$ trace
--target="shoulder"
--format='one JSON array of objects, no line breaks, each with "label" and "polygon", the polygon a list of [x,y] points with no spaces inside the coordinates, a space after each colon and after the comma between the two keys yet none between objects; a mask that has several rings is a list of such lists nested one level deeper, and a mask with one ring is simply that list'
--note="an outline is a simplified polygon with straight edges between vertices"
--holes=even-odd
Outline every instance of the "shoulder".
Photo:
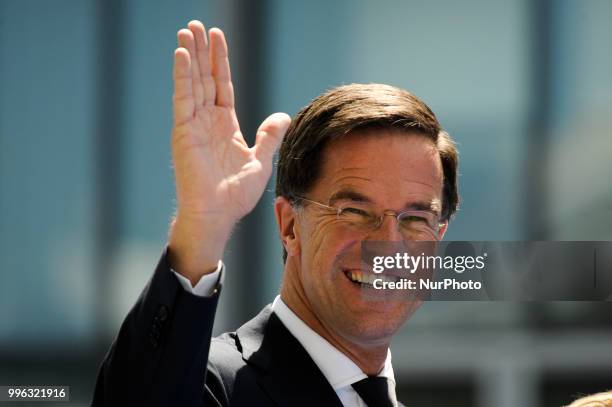
[{"label": "shoulder", "polygon": [[222,405],[231,404],[242,405],[238,402],[242,395],[254,395],[259,392],[257,382],[260,372],[258,368],[246,362],[243,356],[239,340],[235,332],[231,332],[223,334],[218,337],[212,339],[207,367],[206,387],[208,395],[213,395],[216,399],[226,401],[221,403]]},{"label": "shoulder", "polygon": [[228,332],[212,339],[209,356],[209,363],[218,370],[228,372],[239,369],[247,363],[243,359],[239,341],[235,332]]}]

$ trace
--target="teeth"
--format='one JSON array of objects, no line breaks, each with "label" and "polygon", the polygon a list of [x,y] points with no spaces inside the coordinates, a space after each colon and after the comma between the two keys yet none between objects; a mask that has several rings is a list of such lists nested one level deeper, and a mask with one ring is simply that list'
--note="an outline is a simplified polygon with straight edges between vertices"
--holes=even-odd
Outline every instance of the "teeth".
[{"label": "teeth", "polygon": [[375,280],[379,279],[385,282],[395,282],[399,281],[399,277],[388,275],[377,274],[369,273],[365,273],[361,271],[351,270],[346,273],[351,281],[372,286]]}]

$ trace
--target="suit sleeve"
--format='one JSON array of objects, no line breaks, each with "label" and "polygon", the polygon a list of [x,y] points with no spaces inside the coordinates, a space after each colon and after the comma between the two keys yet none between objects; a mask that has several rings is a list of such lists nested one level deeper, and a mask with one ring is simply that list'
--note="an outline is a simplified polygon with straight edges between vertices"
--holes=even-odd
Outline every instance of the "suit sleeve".
[{"label": "suit sleeve", "polygon": [[184,290],[169,266],[166,248],[152,277],[122,324],[119,332],[99,369],[92,406],[144,405],[151,406],[201,406],[204,392],[206,370],[216,308],[222,285],[225,270],[222,266],[217,287],[211,295],[204,297],[195,295]]}]

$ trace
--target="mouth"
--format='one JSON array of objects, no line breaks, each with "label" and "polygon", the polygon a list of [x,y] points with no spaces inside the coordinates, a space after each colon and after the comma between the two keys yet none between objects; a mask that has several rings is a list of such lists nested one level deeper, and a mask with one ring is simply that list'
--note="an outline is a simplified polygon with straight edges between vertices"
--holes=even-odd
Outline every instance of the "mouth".
[{"label": "mouth", "polygon": [[343,269],[343,272],[348,279],[348,280],[362,288],[367,288],[374,289],[374,281],[379,280],[382,282],[395,282],[399,281],[399,277],[394,276],[390,275],[376,274],[358,269]]}]

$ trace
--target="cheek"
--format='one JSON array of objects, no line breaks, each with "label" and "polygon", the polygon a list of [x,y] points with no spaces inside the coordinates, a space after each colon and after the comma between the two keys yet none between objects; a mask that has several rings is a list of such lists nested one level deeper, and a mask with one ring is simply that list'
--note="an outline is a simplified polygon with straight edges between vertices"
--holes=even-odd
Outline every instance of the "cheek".
[{"label": "cheek", "polygon": [[311,232],[309,236],[308,249],[304,251],[305,257],[305,261],[310,263],[310,268],[312,268],[313,274],[333,274],[334,266],[340,263],[349,263],[354,265],[360,255],[360,241],[354,232],[348,231],[340,225],[337,225],[335,221],[331,221],[318,224]]}]

